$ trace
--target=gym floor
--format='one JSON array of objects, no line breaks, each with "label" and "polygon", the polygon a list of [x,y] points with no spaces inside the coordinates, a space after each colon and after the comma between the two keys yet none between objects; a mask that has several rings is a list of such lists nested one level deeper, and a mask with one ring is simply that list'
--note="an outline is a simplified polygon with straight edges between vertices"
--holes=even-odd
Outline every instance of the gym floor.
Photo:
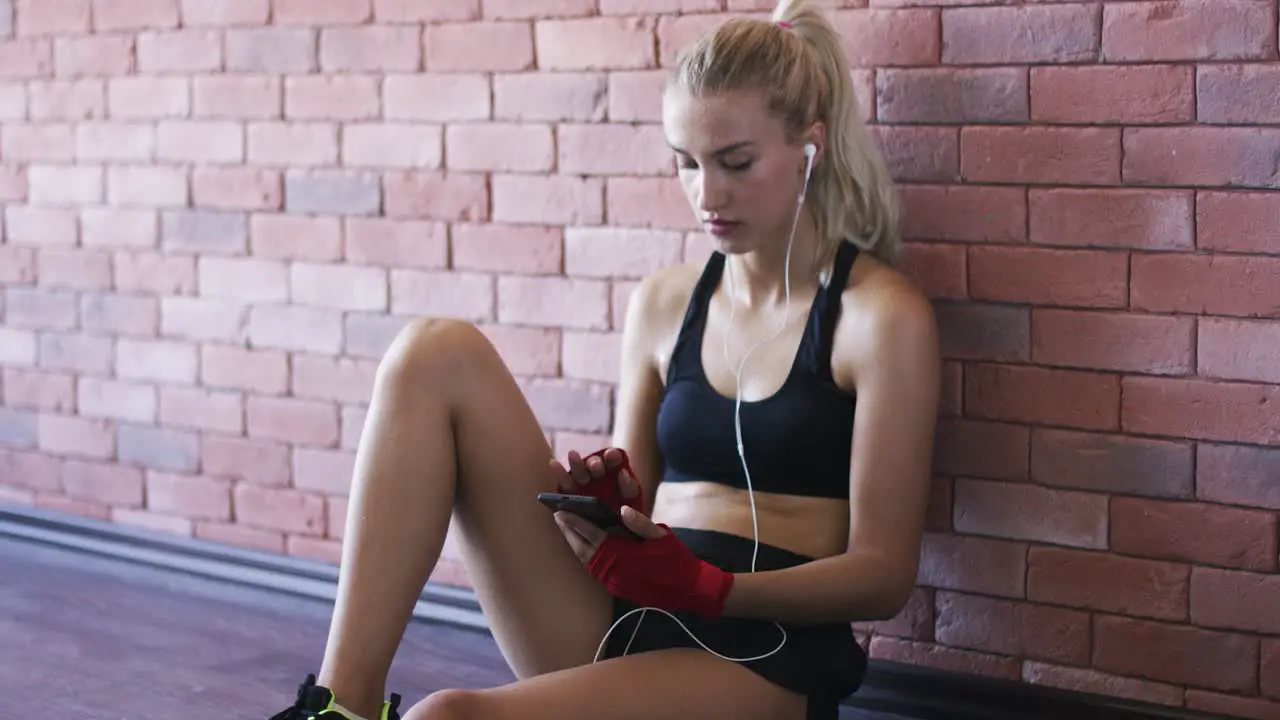
[{"label": "gym floor", "polygon": [[[291,703],[297,684],[319,664],[330,610],[328,604],[24,542],[0,540],[0,718],[74,718],[78,720],[138,720],[182,717],[186,720],[263,720]],[[490,636],[445,625],[416,622],[410,625],[392,671],[389,687],[404,696],[403,708],[440,687],[490,687],[513,679]],[[844,709],[840,720],[888,720],[889,716]]]}]

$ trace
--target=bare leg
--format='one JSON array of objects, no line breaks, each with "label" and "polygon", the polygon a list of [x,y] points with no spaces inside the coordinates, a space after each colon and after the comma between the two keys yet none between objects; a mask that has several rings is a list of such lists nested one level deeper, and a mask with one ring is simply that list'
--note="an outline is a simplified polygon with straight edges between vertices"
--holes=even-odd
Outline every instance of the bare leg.
[{"label": "bare leg", "polygon": [[448,690],[431,695],[405,713],[405,720],[651,720],[704,720],[708,718],[732,718],[736,720],[800,720],[806,716],[807,699],[767,681],[741,666],[699,650],[678,649],[649,652],[556,672],[493,689],[476,691]]},{"label": "bare leg", "polygon": [[459,521],[461,546],[469,573],[499,646],[519,678],[590,662],[610,622],[611,600],[581,567],[547,510],[535,501],[536,492],[556,489],[548,464],[552,452],[537,421],[495,349],[477,329],[461,322],[427,321],[411,325],[396,339],[380,366],[355,463],[336,605],[318,682],[332,690],[339,703],[367,717],[376,717],[385,694],[385,680],[415,603],[441,552],[451,515]]}]

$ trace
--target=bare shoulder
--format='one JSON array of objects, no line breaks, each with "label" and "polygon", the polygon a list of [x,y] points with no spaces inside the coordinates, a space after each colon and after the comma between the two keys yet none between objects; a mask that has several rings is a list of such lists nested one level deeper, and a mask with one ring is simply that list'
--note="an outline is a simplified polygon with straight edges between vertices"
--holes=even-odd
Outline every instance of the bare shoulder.
[{"label": "bare shoulder", "polygon": [[638,283],[628,298],[624,331],[628,345],[637,349],[642,348],[656,359],[673,342],[687,307],[691,295],[706,261],[698,260],[668,267],[647,276]]},{"label": "bare shoulder", "polygon": [[938,373],[940,354],[937,322],[931,302],[913,281],[901,272],[869,256],[863,256],[857,264],[842,295],[842,311],[833,342],[833,369],[842,385],[847,381],[852,386],[881,370],[895,369],[898,373]]}]

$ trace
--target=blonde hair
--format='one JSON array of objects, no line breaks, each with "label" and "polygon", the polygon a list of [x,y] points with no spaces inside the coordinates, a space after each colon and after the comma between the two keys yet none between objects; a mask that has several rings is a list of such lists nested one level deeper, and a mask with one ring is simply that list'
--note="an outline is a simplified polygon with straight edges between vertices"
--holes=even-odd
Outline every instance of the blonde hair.
[{"label": "blonde hair", "polygon": [[767,92],[769,108],[783,119],[789,135],[796,136],[817,121],[826,122],[824,160],[815,166],[806,203],[816,220],[820,239],[818,261],[824,260],[846,239],[890,265],[894,263],[900,243],[896,192],[880,151],[863,122],[854,92],[848,61],[837,33],[823,14],[808,0],[780,0],[770,22],[734,17],[704,35],[680,53],[668,82],[697,97],[750,88]]}]

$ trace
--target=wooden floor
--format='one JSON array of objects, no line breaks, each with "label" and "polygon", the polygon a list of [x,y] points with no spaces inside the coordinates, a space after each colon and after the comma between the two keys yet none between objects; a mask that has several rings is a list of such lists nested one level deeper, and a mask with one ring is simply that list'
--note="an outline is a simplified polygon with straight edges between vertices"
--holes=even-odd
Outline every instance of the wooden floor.
[{"label": "wooden floor", "polygon": [[[0,718],[73,718],[77,720],[232,720],[263,720],[289,704],[302,677],[318,668],[330,611],[326,603],[290,597],[0,538]],[[390,678],[390,688],[403,695],[405,708],[435,689],[487,687],[513,679],[490,636],[441,625],[413,623],[407,632]],[[844,710],[841,720],[883,720],[886,716]]]}]

